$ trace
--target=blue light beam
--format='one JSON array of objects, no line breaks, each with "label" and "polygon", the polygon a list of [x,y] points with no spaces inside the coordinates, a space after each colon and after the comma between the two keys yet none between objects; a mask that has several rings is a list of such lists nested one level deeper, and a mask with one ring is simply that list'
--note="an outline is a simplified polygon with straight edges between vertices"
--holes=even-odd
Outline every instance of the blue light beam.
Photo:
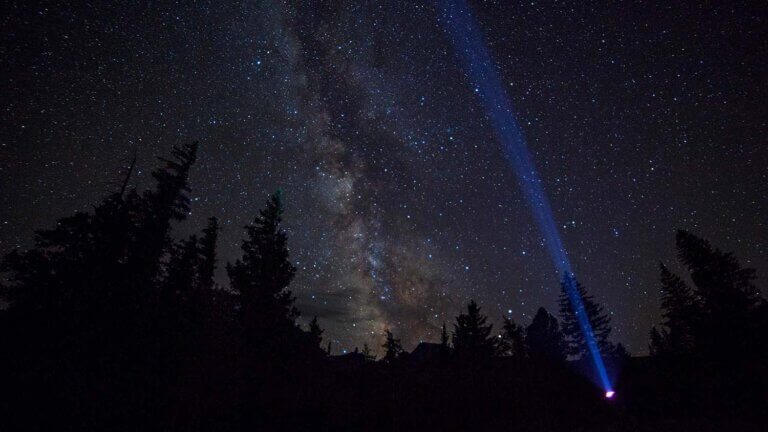
[{"label": "blue light beam", "polygon": [[511,164],[527,199],[544,239],[545,246],[558,272],[564,275],[564,281],[567,293],[578,320],[588,346],[592,360],[606,394],[614,394],[588,318],[581,298],[576,287],[570,262],[554,220],[550,204],[529,152],[513,108],[505,92],[495,66],[465,0],[441,0],[442,6],[439,19],[450,39],[460,61],[474,88],[474,92],[480,97],[493,124],[503,148],[504,154]]}]

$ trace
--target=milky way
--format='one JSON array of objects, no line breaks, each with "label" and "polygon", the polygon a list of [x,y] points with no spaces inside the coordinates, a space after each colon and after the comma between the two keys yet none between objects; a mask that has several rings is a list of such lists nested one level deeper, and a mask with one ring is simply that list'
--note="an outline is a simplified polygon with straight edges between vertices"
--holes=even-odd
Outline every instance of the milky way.
[{"label": "milky way", "polygon": [[[177,230],[179,237],[200,229],[209,215],[223,220],[221,260],[235,260],[244,226],[275,189],[284,190],[291,256],[299,270],[293,288],[305,319],[317,315],[337,350],[378,343],[385,328],[391,328],[409,349],[420,340],[436,340],[442,322],[450,322],[470,298],[476,299],[496,324],[504,314],[526,325],[540,304],[553,312],[559,284],[524,196],[497,143],[491,123],[454,56],[433,6],[414,2],[243,2],[233,5],[211,2],[181,5],[147,2],[129,7],[117,5],[33,6],[19,1],[2,21],[2,66],[6,78],[0,102],[0,250],[29,246],[33,229],[50,226],[55,218],[91,206],[108,191],[135,150],[139,159],[138,187],[148,186],[156,157],[178,142],[201,140],[201,156],[192,178],[193,214]],[[508,95],[513,101],[577,276],[613,316],[614,338],[638,353],[646,351],[647,331],[658,319],[657,262],[673,262],[673,230],[683,227],[706,237],[766,275],[768,203],[766,84],[768,55],[765,12],[729,3],[721,7],[656,7],[639,3],[616,9],[543,2],[471,2]]]}]

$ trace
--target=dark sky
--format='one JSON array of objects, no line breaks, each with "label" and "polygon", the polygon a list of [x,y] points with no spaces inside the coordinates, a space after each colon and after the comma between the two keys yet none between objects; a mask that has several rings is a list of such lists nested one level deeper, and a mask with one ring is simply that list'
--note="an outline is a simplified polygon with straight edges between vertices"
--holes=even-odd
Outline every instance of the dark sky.
[{"label": "dark sky", "polygon": [[[392,328],[410,349],[416,341],[437,339],[442,322],[450,322],[471,297],[477,300],[495,323],[505,314],[526,325],[540,304],[554,312],[559,283],[516,177],[505,160],[494,131],[455,56],[431,2],[257,2],[52,2],[38,5],[11,1],[0,21],[2,88],[0,99],[0,252],[30,245],[32,230],[51,226],[55,218],[93,207],[110,189],[135,150],[139,155],[138,187],[149,186],[149,173],[174,143],[201,141],[200,158],[192,176],[193,214],[178,230],[180,236],[201,229],[207,216],[219,216],[224,226],[220,251],[223,261],[236,259],[243,227],[276,189],[283,188],[287,202],[286,219],[292,258],[299,269],[293,288],[304,316],[317,315],[340,350],[377,342],[384,328]],[[768,270],[768,86],[768,25],[765,5],[730,2],[706,7],[629,2],[593,7],[580,2],[503,1],[473,2],[472,7],[521,124],[578,277],[613,316],[614,338],[636,353],[645,352],[649,327],[658,320],[657,262],[674,263],[674,230],[683,227],[738,255],[744,264],[757,268],[763,287]]]}]

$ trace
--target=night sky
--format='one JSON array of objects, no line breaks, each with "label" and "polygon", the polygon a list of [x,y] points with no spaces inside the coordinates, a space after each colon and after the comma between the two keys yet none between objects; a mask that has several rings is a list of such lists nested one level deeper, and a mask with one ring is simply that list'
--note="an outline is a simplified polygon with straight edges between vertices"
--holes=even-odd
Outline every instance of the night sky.
[{"label": "night sky", "polygon": [[[0,95],[0,252],[31,245],[33,230],[52,226],[56,218],[91,208],[111,190],[135,151],[138,156],[137,187],[151,186],[150,173],[173,144],[201,141],[200,156],[191,178],[193,213],[176,231],[182,237],[203,228],[206,217],[217,215],[223,224],[220,260],[236,260],[244,227],[274,190],[284,190],[291,257],[299,270],[292,286],[305,319],[316,314],[337,350],[378,343],[385,328],[391,328],[409,350],[420,340],[438,340],[439,328],[474,298],[496,324],[504,314],[527,326],[539,305],[555,312],[559,274],[554,270],[527,202],[482,106],[443,29],[435,3],[353,1],[309,2],[109,2],[71,4],[11,2],[0,20],[2,91]],[[763,288],[768,272],[768,28],[766,6],[730,2],[705,7],[634,2],[591,7],[579,2],[470,2],[525,136],[578,279],[613,316],[613,338],[634,353],[646,353],[649,327],[658,321],[658,261],[674,264],[674,230],[683,227],[738,255],[743,264],[756,268]]]}]

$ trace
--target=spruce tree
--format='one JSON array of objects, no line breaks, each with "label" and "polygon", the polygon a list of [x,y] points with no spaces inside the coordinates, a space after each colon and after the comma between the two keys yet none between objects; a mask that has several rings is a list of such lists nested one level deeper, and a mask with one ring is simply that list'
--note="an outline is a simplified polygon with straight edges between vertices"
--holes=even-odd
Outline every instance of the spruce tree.
[{"label": "spruce tree", "polygon": [[199,242],[200,265],[199,266],[199,284],[202,289],[210,290],[214,288],[215,283],[214,278],[217,266],[217,261],[216,250],[219,230],[220,230],[217,218],[211,216],[208,220],[207,225]]},{"label": "spruce tree", "polygon": [[164,167],[153,172],[152,176],[157,182],[156,189],[146,191],[142,194],[139,207],[133,215],[137,222],[137,231],[133,237],[134,241],[127,257],[128,270],[134,275],[134,290],[145,290],[158,279],[162,258],[172,245],[170,236],[171,222],[184,220],[189,213],[188,180],[190,168],[196,162],[198,144],[194,143],[180,146],[174,146],[171,153],[172,159],[159,158],[165,163]]},{"label": "spruce tree", "polygon": [[681,278],[673,274],[665,267],[661,265],[661,304],[663,321],[660,329],[653,328],[651,332],[651,353],[656,354],[696,354],[719,362],[732,360],[731,352],[764,352],[768,346],[762,334],[765,326],[763,300],[754,282],[756,278],[755,270],[742,267],[732,253],[723,252],[711,246],[709,242],[681,229],[676,236],[677,259],[689,272],[693,284],[691,288]]},{"label": "spruce tree", "polygon": [[361,353],[366,361],[375,361],[376,357],[376,354],[372,352],[372,351],[366,342],[364,345],[363,349]]},{"label": "spruce tree", "polygon": [[325,331],[319,327],[316,315],[309,324],[309,329],[308,333],[310,340],[310,344],[314,347],[319,347],[322,342],[322,335]]},{"label": "spruce tree", "polygon": [[501,337],[498,348],[501,355],[511,356],[519,358],[524,358],[528,356],[523,327],[515,323],[511,318],[503,317],[504,323],[502,329]]},{"label": "spruce tree", "polygon": [[247,235],[241,246],[244,255],[233,264],[228,264],[227,270],[231,283],[231,288],[239,294],[239,319],[246,341],[252,348],[267,350],[286,346],[286,338],[294,337],[296,328],[295,320],[298,316],[298,311],[294,306],[295,299],[288,287],[294,276],[296,270],[289,260],[286,234],[281,227],[283,208],[281,193],[277,192],[268,199],[265,209],[260,211],[254,222],[245,227]]},{"label": "spruce tree", "polygon": [[[48,370],[45,380],[37,380],[28,375],[22,384],[33,394],[48,394],[52,399],[46,403],[64,412],[98,403],[108,411],[138,409],[139,404],[158,404],[162,396],[158,387],[148,385],[160,378],[162,368],[157,368],[160,342],[158,331],[176,318],[174,313],[167,322],[163,305],[164,264],[174,249],[170,236],[171,221],[183,219],[188,214],[187,183],[189,171],[196,158],[197,144],[174,147],[171,160],[164,160],[164,167],[153,172],[157,188],[140,193],[128,187],[133,163],[119,190],[109,195],[90,212],[78,212],[72,216],[59,219],[53,229],[37,232],[33,249],[12,253],[4,258],[0,271],[8,272],[10,306],[3,318],[12,326],[25,329],[24,341],[4,338],[6,349],[14,353],[15,363],[31,370]],[[103,365],[108,365],[113,373],[107,377]],[[104,390],[104,383],[109,383],[108,395]],[[75,381],[84,385],[72,386]],[[109,405],[118,402],[120,407]]]},{"label": "spruce tree", "polygon": [[546,358],[559,361],[565,360],[565,345],[562,333],[558,321],[554,316],[547,312],[545,308],[540,307],[537,312],[532,321],[526,329],[526,344],[529,350],[531,358]]},{"label": "spruce tree", "polygon": [[723,317],[743,315],[757,308],[762,300],[760,293],[754,282],[756,278],[756,273],[754,269],[742,268],[732,253],[727,253],[712,247],[708,241],[700,238],[684,230],[679,230],[676,236],[676,247],[679,261],[688,268],[692,280],[707,312]]},{"label": "spruce tree", "polygon": [[400,339],[396,339],[391,331],[388,328],[385,332],[385,341],[382,346],[385,350],[384,356],[382,359],[385,363],[392,364],[400,358],[403,353],[403,350],[401,344]]},{"label": "spruce tree", "polygon": [[497,348],[497,339],[491,336],[492,324],[486,324],[487,317],[481,314],[478,306],[473,299],[467,306],[467,313],[457,316],[452,337],[452,342],[457,358],[462,361],[471,362],[481,362],[490,359],[496,354]]},{"label": "spruce tree", "polygon": [[660,264],[661,298],[661,307],[663,320],[662,324],[663,328],[662,333],[655,329],[657,334],[652,334],[651,343],[654,345],[651,350],[653,354],[670,354],[683,355],[691,352],[695,346],[697,324],[701,319],[701,305],[700,300],[684,281],[679,277],[671,272],[665,265]]},{"label": "spruce tree", "polygon": [[449,337],[445,323],[443,323],[442,326],[441,331],[440,344],[444,349],[448,348],[449,341]]},{"label": "spruce tree", "polygon": [[[611,351],[612,345],[608,339],[611,331],[610,316],[604,311],[604,307],[598,303],[594,299],[580,283],[571,275],[565,275],[561,285],[561,294],[558,301],[562,330],[565,342],[565,354],[574,358],[581,358],[589,353],[587,342],[579,322],[579,316],[584,315],[591,325],[593,336],[600,352],[606,354]],[[581,301],[581,306],[580,310],[574,310],[569,291],[574,288]]]}]

